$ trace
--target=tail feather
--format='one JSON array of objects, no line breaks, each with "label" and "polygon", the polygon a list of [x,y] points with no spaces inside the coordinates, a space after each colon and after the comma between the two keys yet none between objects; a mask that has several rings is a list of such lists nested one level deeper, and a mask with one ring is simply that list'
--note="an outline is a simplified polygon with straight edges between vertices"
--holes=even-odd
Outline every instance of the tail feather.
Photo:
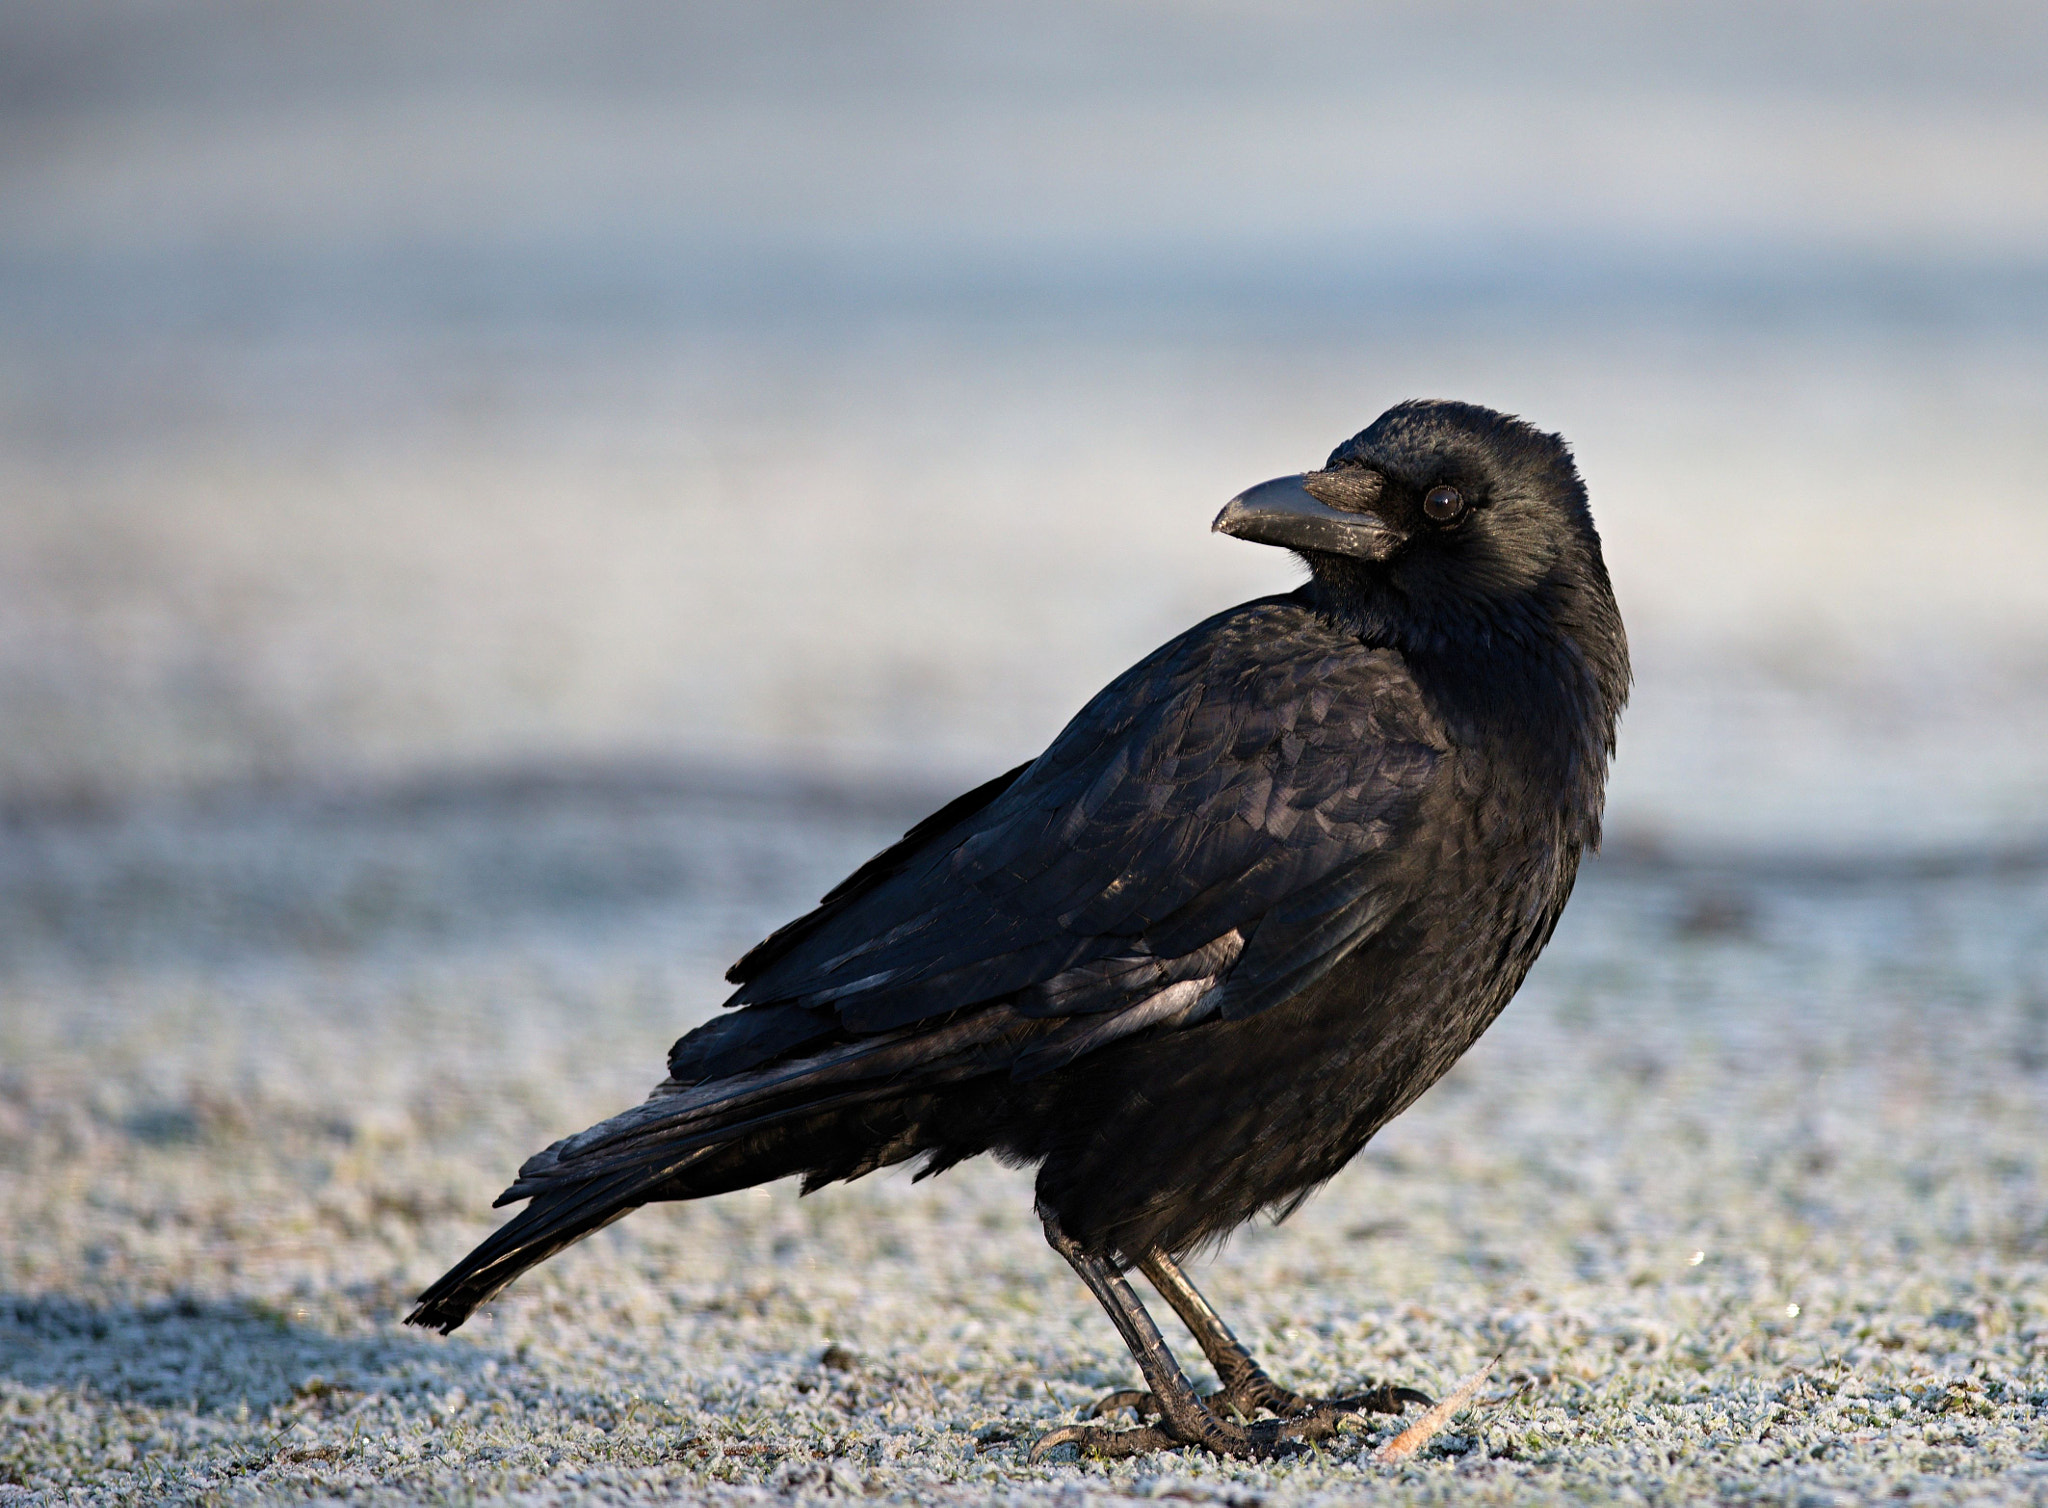
[{"label": "tail feather", "polygon": [[[953,1060],[924,1073],[914,1087],[888,1078],[907,1056],[901,1036],[869,1040],[765,1072],[659,1096],[530,1158],[498,1203],[532,1201],[421,1294],[406,1322],[449,1333],[524,1272],[645,1203],[713,1192],[730,1185],[730,1172],[714,1186],[691,1187],[689,1168],[764,1133],[827,1119],[836,1111],[893,1098],[986,1070],[972,1051],[1012,1026],[1006,1015],[934,1035]],[[750,1184],[800,1171],[843,1150],[836,1140],[829,1151],[774,1155],[740,1180]]]},{"label": "tail feather", "polygon": [[420,1295],[405,1323],[452,1333],[479,1306],[488,1301],[528,1269],[639,1207],[658,1181],[641,1172],[631,1171],[551,1190],[533,1200]]},{"label": "tail feather", "polygon": [[[546,1182],[533,1186],[524,1178],[498,1200],[502,1204],[524,1197],[532,1201],[421,1294],[406,1322],[450,1333],[522,1273],[645,1203],[718,1193],[731,1184],[732,1172],[714,1173],[709,1184],[691,1178],[690,1169],[715,1155],[743,1148],[758,1133],[828,1121],[834,1112],[904,1096],[903,1087],[884,1085],[846,1092],[682,1136],[642,1141],[589,1158],[590,1166],[569,1170],[555,1168]],[[790,1162],[787,1151],[749,1168],[741,1186],[806,1170],[825,1149],[807,1149]]]}]

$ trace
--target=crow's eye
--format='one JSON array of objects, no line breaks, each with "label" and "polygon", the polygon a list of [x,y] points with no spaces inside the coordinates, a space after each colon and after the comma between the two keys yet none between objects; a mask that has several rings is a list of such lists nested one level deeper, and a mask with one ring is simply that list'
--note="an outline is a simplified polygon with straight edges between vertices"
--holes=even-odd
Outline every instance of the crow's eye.
[{"label": "crow's eye", "polygon": [[1424,511],[1434,521],[1447,522],[1457,517],[1464,509],[1465,503],[1461,493],[1455,487],[1439,486],[1429,491],[1423,502]]}]

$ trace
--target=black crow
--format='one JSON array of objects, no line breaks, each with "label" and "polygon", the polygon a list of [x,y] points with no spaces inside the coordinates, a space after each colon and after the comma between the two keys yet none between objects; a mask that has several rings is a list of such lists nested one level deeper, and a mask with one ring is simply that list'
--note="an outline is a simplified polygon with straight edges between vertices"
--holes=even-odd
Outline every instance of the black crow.
[{"label": "black crow", "polygon": [[[1273,1383],[1177,1267],[1176,1258],[1263,1212],[1290,1213],[1455,1062],[1502,1009],[1553,932],[1586,847],[1597,843],[1608,764],[1629,679],[1626,643],[1582,483],[1562,439],[1476,405],[1415,401],[1392,408],[1312,472],[1260,484],[1229,502],[1214,529],[1297,552],[1310,573],[1301,589],[1234,607],[1176,637],[1105,687],[1039,757],[944,806],[733,966],[730,1011],[678,1040],[649,1100],[532,1157],[498,1203],[531,1202],[422,1296],[409,1322],[449,1331],[526,1269],[645,1203],[710,1196],[800,1173],[805,1190],[917,1158],[924,1177],[982,1152],[1037,1167],[1037,1208],[1050,1242],[1101,1301],[1136,1359],[1146,1387],[1102,1400],[1158,1420],[1126,1431],[1077,1424],[1038,1441],[1111,1456],[1184,1444],[1257,1457],[1329,1434],[1347,1410],[1397,1410],[1422,1395],[1390,1385],[1318,1402]],[[1208,1399],[1196,1394],[1123,1275],[1137,1267],[1185,1322],[1224,1385]]]}]

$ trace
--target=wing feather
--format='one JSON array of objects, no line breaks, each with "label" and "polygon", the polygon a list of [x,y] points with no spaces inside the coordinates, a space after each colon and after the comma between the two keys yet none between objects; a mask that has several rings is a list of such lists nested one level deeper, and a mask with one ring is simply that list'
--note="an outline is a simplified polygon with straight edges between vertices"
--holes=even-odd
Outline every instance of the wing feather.
[{"label": "wing feather", "polygon": [[[1167,959],[1191,954],[1231,932],[1252,940],[1236,967],[1258,969],[1224,998],[1240,1012],[1317,963],[1333,964],[1391,912],[1392,866],[1360,863],[1400,842],[1447,745],[1397,656],[1367,647],[1290,597],[1249,603],[1195,628],[1128,671],[1088,705],[1039,759],[945,808],[736,965],[731,1006],[795,1005],[830,1011],[847,1032],[888,1031],[985,1001],[1029,999],[1034,1015],[1070,998],[1084,1012],[1111,1008],[1115,966],[1078,991],[1051,982],[1111,959]],[[1129,968],[1127,1005],[1172,983]],[[1287,904],[1312,892],[1320,899],[1306,912]]]}]

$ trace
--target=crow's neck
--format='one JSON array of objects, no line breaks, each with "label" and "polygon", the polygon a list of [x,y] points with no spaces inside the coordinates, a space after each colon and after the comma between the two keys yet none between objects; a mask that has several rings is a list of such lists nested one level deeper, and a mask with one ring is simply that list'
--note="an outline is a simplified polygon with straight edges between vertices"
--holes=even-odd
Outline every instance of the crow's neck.
[{"label": "crow's neck", "polygon": [[1626,641],[1604,578],[1581,585],[1553,582],[1505,605],[1454,604],[1429,613],[1383,588],[1362,590],[1357,582],[1332,583],[1317,577],[1301,588],[1304,601],[1369,645],[1399,651],[1452,736],[1464,747],[1483,749],[1553,795],[1578,840],[1597,847],[1608,764],[1629,679]]}]

